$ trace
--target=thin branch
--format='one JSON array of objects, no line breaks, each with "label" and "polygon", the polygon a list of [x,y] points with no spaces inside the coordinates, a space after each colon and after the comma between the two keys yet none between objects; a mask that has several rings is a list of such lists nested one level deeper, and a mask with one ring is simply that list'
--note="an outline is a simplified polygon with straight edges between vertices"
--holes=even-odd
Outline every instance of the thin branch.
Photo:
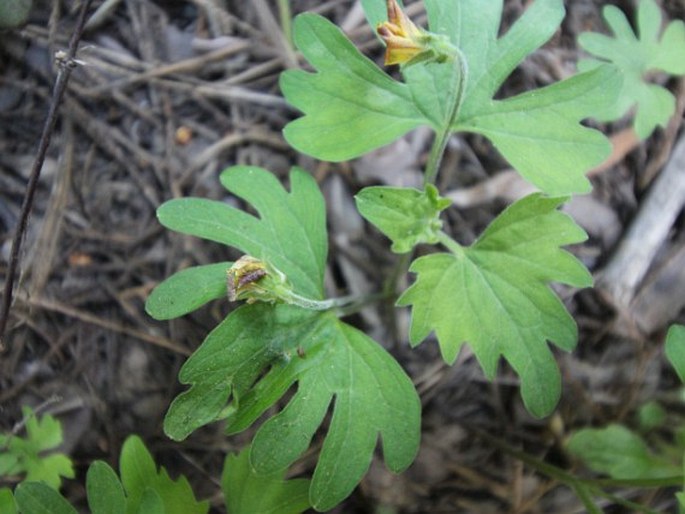
[{"label": "thin branch", "polygon": [[57,119],[57,112],[72,70],[76,65],[76,55],[87,16],[87,12],[92,0],[85,0],[82,5],[78,20],[66,52],[59,52],[55,57],[58,63],[58,73],[55,82],[50,107],[43,128],[35,161],[31,170],[26,193],[22,205],[19,219],[12,243],[0,311],[0,351],[4,350],[3,338],[7,324],[9,312],[12,300],[14,281],[18,265],[21,245],[33,204],[35,194],[40,175]]}]

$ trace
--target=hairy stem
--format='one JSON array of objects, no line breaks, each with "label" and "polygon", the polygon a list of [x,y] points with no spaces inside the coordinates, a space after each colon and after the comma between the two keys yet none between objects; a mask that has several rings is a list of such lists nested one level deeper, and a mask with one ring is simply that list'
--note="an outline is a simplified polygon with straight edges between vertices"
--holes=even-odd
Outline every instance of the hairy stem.
[{"label": "hairy stem", "polygon": [[457,117],[462,104],[468,70],[466,62],[462,53],[459,49],[454,48],[455,56],[452,62],[456,68],[457,78],[457,82],[455,90],[451,92],[447,99],[448,103],[447,115],[442,128],[436,132],[436,136],[433,143],[424,175],[424,185],[430,184],[434,184],[440,167],[449,138],[452,132],[451,128],[453,123]]},{"label": "hairy stem", "polygon": [[444,246],[452,253],[457,256],[464,256],[464,247],[463,247],[448,235],[444,232],[441,231],[438,235],[439,242]]},{"label": "hairy stem", "polygon": [[358,295],[352,295],[322,300],[316,300],[305,297],[293,292],[290,292],[286,295],[284,295],[283,299],[286,303],[299,306],[306,309],[318,311],[330,310],[335,308],[338,309],[360,303],[367,303],[369,300],[365,297],[361,297]]}]

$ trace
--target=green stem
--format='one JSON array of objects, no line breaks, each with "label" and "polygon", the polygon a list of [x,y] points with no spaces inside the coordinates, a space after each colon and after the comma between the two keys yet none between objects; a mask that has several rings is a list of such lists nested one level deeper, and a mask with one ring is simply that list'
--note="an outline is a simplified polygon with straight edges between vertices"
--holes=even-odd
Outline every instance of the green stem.
[{"label": "green stem", "polygon": [[443,231],[440,231],[438,235],[438,241],[442,244],[456,256],[464,256],[464,248],[458,243]]},{"label": "green stem", "polygon": [[456,88],[448,98],[448,108],[444,126],[440,130],[436,131],[436,135],[431,150],[424,177],[424,185],[430,184],[434,184],[436,179],[443,156],[450,136],[452,132],[451,127],[458,115],[463,101],[464,91],[468,70],[464,56],[459,49],[453,48],[455,57],[452,62],[459,68],[456,70],[457,76],[457,81]]},{"label": "green stem", "polygon": [[322,311],[345,306],[359,301],[360,297],[356,295],[352,295],[324,300],[316,300],[305,297],[293,292],[289,292],[287,295],[283,295],[282,298],[286,303],[299,306],[311,310]]},{"label": "green stem", "polygon": [[304,308],[309,310],[322,311],[333,309],[337,309],[341,311],[341,315],[347,315],[356,312],[369,303],[386,297],[386,293],[380,293],[365,295],[351,295],[323,300],[316,300],[302,296],[296,293],[289,291],[289,292],[279,295],[280,299],[286,303]]}]

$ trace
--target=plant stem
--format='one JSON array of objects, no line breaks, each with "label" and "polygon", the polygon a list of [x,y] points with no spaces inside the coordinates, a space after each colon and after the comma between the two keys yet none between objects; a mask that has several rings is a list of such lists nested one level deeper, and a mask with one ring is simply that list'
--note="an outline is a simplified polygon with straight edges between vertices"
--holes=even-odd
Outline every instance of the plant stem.
[{"label": "plant stem", "polygon": [[457,79],[456,89],[448,96],[448,106],[447,115],[444,121],[444,126],[436,134],[431,150],[424,177],[424,185],[430,184],[434,184],[436,179],[443,156],[450,136],[452,132],[451,127],[458,115],[463,101],[464,91],[468,70],[466,62],[462,52],[458,49],[454,47],[455,57],[453,62],[456,67]]},{"label": "plant stem", "polygon": [[22,240],[28,224],[28,219],[33,205],[33,201],[41,171],[47,152],[57,119],[58,109],[72,70],[76,64],[75,58],[86,20],[88,10],[92,0],[86,0],[82,5],[78,20],[70,40],[68,49],[60,59],[59,69],[53,90],[52,98],[39,143],[37,154],[30,173],[26,194],[23,201],[17,226],[12,242],[0,310],[0,351],[3,351],[3,339],[12,300],[14,281],[18,264]]},{"label": "plant stem", "polygon": [[[286,303],[299,306],[311,310],[322,311],[337,308],[341,308],[359,302],[361,297],[357,295],[352,295],[324,300],[316,300],[305,297],[291,291],[287,296],[283,298]],[[363,302],[367,301],[364,297]]]},{"label": "plant stem", "polygon": [[440,244],[441,243],[456,256],[464,256],[464,248],[458,243],[448,235],[444,232],[441,231],[438,235]]}]

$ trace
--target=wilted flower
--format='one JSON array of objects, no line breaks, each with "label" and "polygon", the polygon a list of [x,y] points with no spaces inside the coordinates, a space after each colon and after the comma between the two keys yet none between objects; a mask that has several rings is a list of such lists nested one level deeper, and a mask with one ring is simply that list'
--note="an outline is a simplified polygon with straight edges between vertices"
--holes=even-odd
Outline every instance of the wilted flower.
[{"label": "wilted flower", "polygon": [[430,38],[426,32],[416,26],[403,11],[396,0],[386,0],[388,21],[378,24],[376,31],[386,44],[385,65],[400,64],[407,63],[422,53],[431,50],[426,44]]},{"label": "wilted flower", "polygon": [[233,264],[227,272],[227,286],[229,301],[246,300],[248,304],[257,301],[262,301],[271,303],[282,299],[283,291],[289,289],[285,275],[275,268],[260,260],[248,255],[244,255]]}]

